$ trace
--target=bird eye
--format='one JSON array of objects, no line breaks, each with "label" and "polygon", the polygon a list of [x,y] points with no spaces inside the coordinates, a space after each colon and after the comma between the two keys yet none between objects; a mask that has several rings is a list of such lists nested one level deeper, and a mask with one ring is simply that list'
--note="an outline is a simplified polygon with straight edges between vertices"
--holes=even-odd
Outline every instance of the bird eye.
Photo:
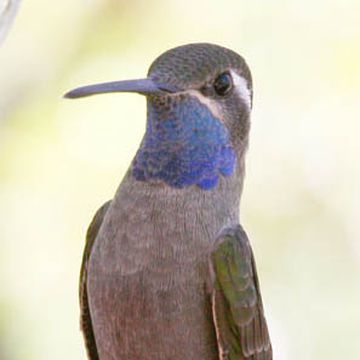
[{"label": "bird eye", "polygon": [[221,73],[215,80],[213,86],[215,91],[218,95],[223,96],[227,94],[231,89],[233,85],[232,79],[231,75],[227,72],[223,72],[225,73]]}]

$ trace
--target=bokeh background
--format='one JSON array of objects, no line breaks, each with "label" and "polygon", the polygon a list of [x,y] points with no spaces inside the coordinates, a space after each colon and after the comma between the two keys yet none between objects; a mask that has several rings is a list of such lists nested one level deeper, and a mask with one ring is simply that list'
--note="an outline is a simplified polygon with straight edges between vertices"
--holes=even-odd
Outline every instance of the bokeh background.
[{"label": "bokeh background", "polygon": [[159,0],[99,0],[70,1],[24,0],[11,30],[0,51],[0,360],[39,360],[86,359],[78,322],[79,314],[77,294],[78,276],[86,228],[96,209],[113,195],[139,144],[145,125],[145,100],[138,95],[117,94],[72,101],[60,98],[67,89],[83,84],[110,80],[143,77],[153,59],[168,48],[191,42],[207,41],[230,47],[245,56],[253,72],[255,93],[252,132],[247,164],[247,176],[241,208],[242,222],[250,236],[256,255],[264,299],[276,360],[360,359],[360,172],[359,168],[360,98],[360,4],[358,0],[251,1],[239,0],[209,1]]}]

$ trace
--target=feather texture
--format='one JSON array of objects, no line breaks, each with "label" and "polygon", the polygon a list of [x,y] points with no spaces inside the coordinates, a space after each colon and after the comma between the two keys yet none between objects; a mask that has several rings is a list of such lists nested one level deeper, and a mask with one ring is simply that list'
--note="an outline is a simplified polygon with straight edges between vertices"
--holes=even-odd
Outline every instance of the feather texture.
[{"label": "feather texture", "polygon": [[236,229],[217,239],[216,248],[211,255],[211,272],[214,277],[214,281],[212,293],[212,302],[214,322],[216,329],[220,356],[220,360],[272,360],[272,351],[259,288],[254,257],[246,234],[240,226]]},{"label": "feather texture", "polygon": [[80,326],[84,337],[87,353],[89,360],[99,360],[94,333],[93,330],[89,305],[87,291],[87,267],[92,248],[106,212],[111,202],[112,201],[108,201],[97,211],[88,229],[86,237],[86,242],[81,266],[79,288],[80,312]]}]

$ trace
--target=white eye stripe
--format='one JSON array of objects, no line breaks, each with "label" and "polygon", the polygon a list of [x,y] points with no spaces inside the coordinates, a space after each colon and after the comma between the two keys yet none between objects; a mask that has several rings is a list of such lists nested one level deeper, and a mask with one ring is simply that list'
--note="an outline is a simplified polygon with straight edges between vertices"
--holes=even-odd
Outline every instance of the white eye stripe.
[{"label": "white eye stripe", "polygon": [[221,110],[217,102],[205,96],[198,91],[196,90],[188,90],[187,93],[192,96],[196,98],[202,103],[207,106],[207,107],[212,113],[215,117],[221,118]]},{"label": "white eye stripe", "polygon": [[[230,69],[230,73],[232,77],[235,90],[239,96],[243,101],[249,112],[251,111],[251,92],[248,86],[247,80]],[[208,97],[203,95],[200,91],[192,89],[186,90],[184,92],[198,99],[202,103],[207,106],[212,113],[215,117],[222,118],[222,112],[220,107],[217,101]]]},{"label": "white eye stripe", "polygon": [[251,92],[249,88],[248,89],[248,84],[245,78],[244,78],[233,71],[230,71],[231,75],[233,79],[235,90],[244,102],[250,111],[251,107]]}]

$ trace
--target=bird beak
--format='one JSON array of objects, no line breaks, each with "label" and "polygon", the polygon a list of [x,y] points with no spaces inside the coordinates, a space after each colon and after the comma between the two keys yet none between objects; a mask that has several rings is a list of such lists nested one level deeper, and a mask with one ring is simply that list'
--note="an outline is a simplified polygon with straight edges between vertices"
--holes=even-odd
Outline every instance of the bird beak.
[{"label": "bird beak", "polygon": [[179,91],[180,90],[169,84],[161,84],[149,78],[144,79],[128,80],[121,81],[117,81],[102,83],[91,85],[79,87],[72,90],[68,92],[63,96],[66,98],[79,98],[99,94],[105,93],[124,92],[132,92],[139,93],[145,95],[151,94],[172,93]]}]

